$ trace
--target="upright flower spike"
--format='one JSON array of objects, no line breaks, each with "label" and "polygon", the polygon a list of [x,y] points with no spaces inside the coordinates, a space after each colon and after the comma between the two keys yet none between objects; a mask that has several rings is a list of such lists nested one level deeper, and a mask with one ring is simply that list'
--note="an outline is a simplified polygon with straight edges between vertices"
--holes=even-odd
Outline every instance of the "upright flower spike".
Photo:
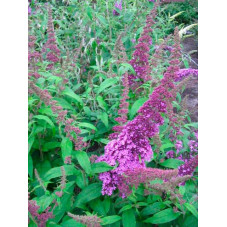
[{"label": "upright flower spike", "polygon": [[[179,68],[179,62],[178,58],[181,56],[179,47],[179,37],[174,40],[177,42],[172,52],[172,60],[170,61],[170,65],[165,73],[160,85],[156,88],[150,96],[148,101],[139,109],[137,118],[127,123],[117,138],[108,143],[105,148],[105,154],[97,159],[97,163],[103,161],[112,166],[118,165],[115,169],[105,173],[101,173],[99,177],[102,182],[103,180],[102,194],[111,195],[115,189],[119,186],[119,180],[121,175],[127,170],[145,167],[145,161],[150,161],[153,155],[152,149],[150,145],[149,138],[153,137],[158,131],[160,125],[164,123],[164,120],[160,113],[166,113],[167,102],[174,99],[170,90],[174,88],[174,80],[176,79]],[[174,33],[178,34],[178,29],[176,28]]]},{"label": "upright flower spike", "polygon": [[52,63],[48,65],[48,69],[52,69],[53,65],[58,62],[60,61],[60,51],[57,46],[56,41],[54,29],[53,22],[52,14],[52,10],[50,6],[48,8],[48,27],[47,31],[48,35],[48,39],[46,43],[45,43],[43,47],[42,52],[46,54],[46,58],[49,62],[53,62]]},{"label": "upright flower spike", "polygon": [[35,45],[36,37],[31,35],[29,35],[28,40],[28,63],[29,77],[32,76],[37,79],[41,76],[37,73],[38,68],[36,64],[42,61],[42,57],[40,53],[39,52],[35,50]]},{"label": "upright flower spike", "polygon": [[132,59],[129,63],[131,64],[135,71],[136,75],[129,75],[129,84],[132,89],[135,90],[143,83],[149,80],[151,80],[151,70],[149,62],[149,57],[150,45],[152,45],[152,40],[150,34],[153,31],[151,27],[153,26],[155,22],[153,19],[156,15],[157,7],[157,2],[149,15],[147,15],[146,24],[141,35],[139,39],[139,42],[135,47],[136,50],[134,51]]},{"label": "upright flower spike", "polygon": [[[46,90],[42,90],[31,81],[29,81],[29,87],[36,95],[40,97],[40,99],[44,102],[46,106],[50,106],[53,113],[57,115],[57,123],[65,126],[64,131],[65,132],[67,137],[74,143],[74,149],[76,150],[80,150],[86,146],[86,143],[84,142],[82,137],[78,136],[81,132],[79,128],[74,126],[73,123],[74,120],[71,118],[67,118],[67,110],[63,110],[63,108],[61,106],[57,105],[57,101],[54,101],[53,98],[50,93]],[[63,160],[65,161],[69,160],[67,159],[68,160]]]}]

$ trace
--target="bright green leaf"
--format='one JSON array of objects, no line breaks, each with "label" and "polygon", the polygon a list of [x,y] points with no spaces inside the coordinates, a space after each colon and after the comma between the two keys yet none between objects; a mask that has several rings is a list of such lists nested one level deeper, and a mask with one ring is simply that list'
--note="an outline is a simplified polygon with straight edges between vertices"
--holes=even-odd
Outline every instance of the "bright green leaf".
[{"label": "bright green leaf", "polygon": [[160,224],[167,223],[172,221],[176,219],[180,216],[180,213],[175,213],[172,208],[167,208],[169,209],[166,209],[155,214],[150,218],[149,218],[144,221],[145,223]]},{"label": "bright green leaf", "polygon": [[139,109],[148,99],[149,98],[141,98],[137,100],[133,105],[131,109],[129,114],[130,116],[130,120],[132,120],[132,119],[136,114]]}]

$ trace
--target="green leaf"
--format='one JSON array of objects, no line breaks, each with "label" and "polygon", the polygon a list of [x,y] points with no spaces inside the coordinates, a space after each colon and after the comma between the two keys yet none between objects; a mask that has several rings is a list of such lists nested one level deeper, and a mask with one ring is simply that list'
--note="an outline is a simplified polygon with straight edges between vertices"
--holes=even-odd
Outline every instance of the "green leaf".
[{"label": "green leaf", "polygon": [[28,138],[28,153],[30,153],[30,151],[35,140],[35,138],[36,137],[32,136]]},{"label": "green leaf", "polygon": [[28,173],[31,178],[33,178],[33,162],[32,158],[30,154],[28,154]]},{"label": "green leaf", "polygon": [[137,100],[133,105],[131,109],[129,114],[130,116],[130,120],[134,119],[133,118],[136,114],[139,109],[148,99],[149,98],[141,98]]},{"label": "green leaf", "polygon": [[55,98],[52,99],[56,101],[57,101],[59,105],[63,107],[64,109],[73,110],[74,110],[74,109],[71,104],[64,99],[62,98],[55,97]]},{"label": "green leaf", "polygon": [[97,98],[96,98],[100,107],[105,110],[107,111],[108,107],[102,96],[97,96]]},{"label": "green leaf", "polygon": [[50,196],[44,195],[38,198],[36,196],[35,200],[37,201],[37,205],[40,206],[39,211],[39,212],[43,212],[52,202],[54,198],[53,199],[53,194]]},{"label": "green leaf", "polygon": [[186,124],[185,123],[184,127],[190,130],[190,127],[197,128],[198,128],[198,122],[192,122],[194,123]]},{"label": "green leaf", "polygon": [[172,208],[167,208],[169,209],[166,209],[157,213],[150,218],[149,218],[144,221],[145,223],[160,224],[167,223],[172,221],[176,219],[180,216],[180,213],[175,213]]},{"label": "green leaf", "polygon": [[126,71],[130,70],[130,73],[135,74],[135,71],[133,67],[131,67],[133,66],[127,63],[122,63],[119,65],[125,67],[124,71],[123,69],[121,75],[125,73]]},{"label": "green leaf", "polygon": [[97,17],[102,24],[106,27],[108,26],[108,22],[107,21],[103,16],[99,15]]},{"label": "green leaf", "polygon": [[109,165],[105,162],[99,162],[97,163],[93,163],[91,167],[92,171],[93,174],[97,173],[101,173],[109,171],[113,169],[114,167]]},{"label": "green leaf", "polygon": [[198,219],[198,212],[196,208],[192,205],[188,203],[184,203],[184,206]]},{"label": "green leaf", "polygon": [[75,154],[78,161],[80,165],[85,171],[88,174],[92,173],[91,172],[91,167],[90,160],[86,152],[82,151],[76,151]]},{"label": "green leaf", "polygon": [[32,117],[35,118],[39,120],[43,120],[53,128],[55,128],[54,124],[49,117],[42,115],[36,115]]},{"label": "green leaf", "polygon": [[68,182],[70,183],[66,183],[66,188],[63,190],[67,193],[63,193],[63,195],[60,200],[60,204],[54,209],[53,213],[54,217],[53,221],[57,223],[59,223],[59,222],[65,214],[66,212],[71,210],[72,208],[71,202],[74,196],[73,194],[75,187],[75,183],[73,182]]},{"label": "green leaf", "polygon": [[92,13],[92,8],[88,6],[87,9],[87,14],[90,20],[94,19],[93,18]]},{"label": "green leaf", "polygon": [[71,156],[73,148],[73,145],[71,140],[67,137],[63,138],[63,139],[61,143],[61,147],[63,162],[67,156]]},{"label": "green leaf", "polygon": [[113,216],[109,216],[102,218],[102,220],[101,225],[105,225],[114,223],[122,219],[120,218],[122,217],[115,215],[111,215]]},{"label": "green leaf", "polygon": [[93,200],[89,202],[89,206],[91,207],[93,211],[98,212],[96,213],[100,216],[106,216],[106,212],[103,205],[102,201],[98,198],[98,199]]},{"label": "green leaf", "polygon": [[195,227],[198,227],[198,219],[196,218],[192,215],[186,217],[182,226],[183,227],[193,227],[191,226]]},{"label": "green leaf", "polygon": [[49,143],[45,143],[43,146],[42,151],[46,151],[60,147],[60,142],[47,142]]},{"label": "green leaf", "polygon": [[53,116],[53,112],[51,108],[46,108],[48,107],[39,109],[39,111],[38,112],[43,115],[47,115],[52,117]]},{"label": "green leaf", "polygon": [[131,204],[127,204],[127,205],[121,208],[119,212],[119,214],[122,212],[132,208],[132,205]]},{"label": "green leaf", "polygon": [[108,114],[106,112],[102,112],[101,114],[96,117],[101,120],[107,129],[108,127]]},{"label": "green leaf", "polygon": [[97,92],[97,94],[101,93],[103,91],[107,88],[117,83],[118,82],[117,78],[109,78],[105,80],[105,81],[101,83]]},{"label": "green leaf", "polygon": [[79,102],[82,106],[83,104],[83,103],[82,99],[69,88],[68,87],[63,91],[63,95],[65,95],[71,98],[77,102]]},{"label": "green leaf", "polygon": [[[51,180],[52,179],[57,177],[61,177],[62,175],[61,167],[57,167],[50,169],[44,176],[44,180],[47,181]],[[73,165],[64,165],[65,172],[66,176],[73,175],[77,175],[78,173],[78,169],[77,171]]]},{"label": "green leaf", "polygon": [[90,201],[97,198],[101,196],[102,184],[100,183],[93,183],[84,188],[77,196],[73,207],[79,207],[79,208]]},{"label": "green leaf", "polygon": [[123,227],[136,227],[136,221],[135,214],[133,209],[129,209],[129,210],[124,211],[122,215],[122,219]]},{"label": "green leaf", "polygon": [[78,124],[79,127],[83,127],[91,129],[97,131],[97,128],[93,125],[89,123],[86,122],[82,122]]},{"label": "green leaf", "polygon": [[173,143],[166,143],[164,144],[160,147],[160,149],[163,153],[165,149],[171,148],[175,147]]},{"label": "green leaf", "polygon": [[69,219],[69,220],[62,222],[61,225],[63,227],[86,227],[86,226],[80,223],[73,219]]},{"label": "green leaf", "polygon": [[141,211],[141,215],[144,216],[146,216],[154,214],[165,208],[166,206],[164,203],[160,202],[157,202],[153,203],[154,204],[148,206]]},{"label": "green leaf", "polygon": [[91,111],[89,107],[86,106],[83,108],[87,116],[91,116]]},{"label": "green leaf", "polygon": [[100,142],[104,144],[108,144],[109,142],[109,140],[107,139],[101,138],[95,141]]},{"label": "green leaf", "polygon": [[88,184],[88,179],[85,173],[81,171],[80,170],[77,176],[76,175],[76,180],[75,180],[78,187],[82,189],[86,187]]},{"label": "green leaf", "polygon": [[163,161],[165,162],[159,163],[160,165],[165,167],[170,168],[176,169],[177,168],[181,165],[185,163],[181,160],[175,159],[166,159],[168,160]]}]

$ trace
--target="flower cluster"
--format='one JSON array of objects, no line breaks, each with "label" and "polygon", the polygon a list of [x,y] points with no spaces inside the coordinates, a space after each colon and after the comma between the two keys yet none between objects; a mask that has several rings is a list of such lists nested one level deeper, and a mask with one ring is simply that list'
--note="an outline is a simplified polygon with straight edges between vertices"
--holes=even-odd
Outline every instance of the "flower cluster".
[{"label": "flower cluster", "polygon": [[120,176],[119,183],[120,181],[118,188],[122,196],[125,197],[125,196],[130,194],[131,192],[131,187],[134,186],[135,186],[136,189],[141,183],[145,184],[149,184],[151,180],[152,181],[156,179],[160,179],[164,181],[169,181],[171,178],[176,177],[177,177],[178,173],[178,170],[165,170],[153,168],[136,168],[138,169],[133,169],[125,171],[124,174],[125,175]]},{"label": "flower cluster", "polygon": [[34,220],[37,222],[38,226],[39,227],[45,227],[46,225],[46,223],[49,219],[54,218],[53,213],[49,211],[50,209],[50,207],[48,207],[45,211],[40,214],[39,215],[38,209],[39,211],[40,206],[38,206],[36,201],[32,200],[28,200],[28,210]]},{"label": "flower cluster", "polygon": [[178,140],[177,140],[175,144],[175,146],[177,154],[182,150],[183,146],[183,145],[182,141]]},{"label": "flower cluster", "polygon": [[169,150],[171,151],[166,152],[166,157],[169,158],[174,158],[175,154],[173,150]]},{"label": "flower cluster", "polygon": [[69,212],[68,211],[68,216],[72,218],[78,222],[85,225],[87,227],[101,227],[100,223],[101,221],[101,219],[95,215],[89,216],[87,216],[75,215]]},{"label": "flower cluster", "polygon": [[36,64],[41,61],[42,61],[42,57],[40,53],[39,52],[35,50],[35,45],[36,37],[31,35],[28,38],[28,67],[29,71],[31,71],[33,72],[30,72],[30,76],[34,76],[35,78],[39,78],[40,76],[37,72],[37,68]]},{"label": "flower cluster", "polygon": [[197,77],[198,77],[198,70],[196,69],[188,68],[186,69],[180,69],[177,74],[178,74],[178,79],[177,77],[176,81],[181,81],[182,79],[187,77],[191,75]]},{"label": "flower cluster", "polygon": [[56,41],[54,30],[52,15],[52,10],[50,6],[48,9],[48,29],[47,31],[48,35],[48,39],[46,43],[44,45],[42,51],[44,53],[46,53],[46,59],[51,62],[53,62],[54,63],[48,65],[48,69],[52,69],[54,64],[52,64],[58,62],[59,62],[60,58],[59,60],[60,55],[60,51],[57,46]]},{"label": "flower cluster", "polygon": [[117,12],[116,8],[117,9],[120,11],[122,11],[122,0],[121,0],[118,2],[119,1],[115,2],[115,5],[114,5],[116,9],[113,10],[113,15],[116,16],[121,15]]},{"label": "flower cluster", "polygon": [[161,184],[157,183],[158,184],[151,184],[148,186],[149,190],[145,190],[145,194],[147,195],[157,193],[155,194],[163,195],[163,193],[166,194],[170,194],[170,198],[169,199],[174,202],[177,200],[182,204],[185,202],[182,198],[183,197],[179,192],[179,190],[177,190],[177,186],[181,185],[182,184],[186,181],[190,179],[192,177],[189,175],[184,175],[186,176],[181,176],[173,177],[167,181],[166,181]]},{"label": "flower cluster", "polygon": [[194,156],[196,157],[192,157],[189,159],[188,160],[186,159],[184,164],[178,167],[179,172],[178,174],[179,176],[192,175],[195,170],[195,169],[198,165],[198,155]]},{"label": "flower cluster", "polygon": [[153,18],[155,17],[157,8],[157,4],[156,3],[150,14],[148,16],[147,14],[146,24],[141,35],[139,39],[139,43],[135,46],[135,50],[133,54],[133,58],[131,59],[129,63],[131,64],[135,71],[136,75],[131,74],[130,76],[129,74],[129,84],[132,89],[135,90],[144,82],[151,80],[151,75],[150,77],[151,70],[149,62],[149,57],[150,45],[152,45],[152,40],[150,34],[153,31],[151,27],[153,26],[155,22],[154,22]]},{"label": "flower cluster", "polygon": [[64,188],[65,190],[66,184],[66,175],[65,170],[63,166],[61,166],[61,170],[62,174],[60,186],[60,191],[55,192],[55,193],[58,197],[62,197],[63,193]]},{"label": "flower cluster", "polygon": [[57,105],[57,101],[53,100],[53,98],[49,92],[47,91],[49,90],[42,90],[31,81],[29,81],[29,87],[35,94],[39,96],[41,100],[45,103],[46,106],[50,106],[53,113],[57,115],[57,123],[65,126],[64,130],[66,134],[66,135],[74,144],[74,148],[75,150],[79,150],[86,146],[86,143],[84,142],[82,137],[78,136],[81,132],[79,128],[74,126],[73,123],[74,120],[72,118],[68,118],[66,117],[68,112],[67,110],[63,110],[63,109],[61,106]]},{"label": "flower cluster", "polygon": [[175,30],[176,41],[172,55],[171,65],[168,67],[163,79],[161,80],[161,84],[156,88],[150,96],[149,99],[138,111],[139,115],[133,120],[127,123],[117,138],[109,142],[105,148],[105,154],[98,159],[97,162],[105,161],[112,166],[118,165],[114,170],[100,174],[100,180],[103,180],[102,194],[111,195],[115,189],[119,186],[119,178],[126,170],[145,167],[145,161],[150,161],[153,155],[153,153],[148,139],[154,136],[158,131],[160,125],[164,123],[164,120],[160,113],[166,113],[166,102],[169,102],[169,99],[173,99],[170,89],[174,87],[173,83],[176,77],[176,73],[179,69],[179,62],[178,58],[180,57],[179,48],[179,40],[177,27]]}]

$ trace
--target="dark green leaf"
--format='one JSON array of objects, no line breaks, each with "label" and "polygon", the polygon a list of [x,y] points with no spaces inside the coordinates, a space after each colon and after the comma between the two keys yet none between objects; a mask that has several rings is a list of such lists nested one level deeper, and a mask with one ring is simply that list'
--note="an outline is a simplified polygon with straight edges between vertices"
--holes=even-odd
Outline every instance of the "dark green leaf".
[{"label": "dark green leaf", "polygon": [[102,223],[100,224],[104,225],[111,224],[116,222],[122,219],[120,218],[122,217],[115,215],[111,215],[113,216],[109,216],[102,218]]},{"label": "dark green leaf", "polygon": [[65,95],[71,98],[77,102],[79,102],[82,106],[83,104],[83,103],[82,99],[69,88],[68,87],[63,91],[63,95]]},{"label": "dark green leaf", "polygon": [[[50,181],[49,180],[57,177],[61,177],[62,175],[61,167],[57,167],[50,169],[44,176],[44,180],[46,181]],[[78,169],[77,171],[73,165],[64,165],[65,172],[66,176],[73,175],[77,175],[78,173]]]},{"label": "dark green leaf", "polygon": [[111,86],[118,82],[117,78],[109,78],[107,79],[103,82],[101,83],[97,92],[97,94],[98,94],[105,90],[106,88]]},{"label": "dark green leaf", "polygon": [[102,184],[98,183],[93,183],[84,188],[77,196],[74,205],[74,207],[80,207],[80,206],[85,204],[90,201],[97,198],[102,195],[101,194]]},{"label": "dark green leaf", "polygon": [[69,220],[62,222],[61,225],[63,227],[86,227],[86,226],[80,223],[73,219],[69,219]]},{"label": "dark green leaf", "polygon": [[191,204],[187,203],[184,203],[184,205],[197,219],[198,217],[198,212],[196,208]]},{"label": "dark green leaf", "polygon": [[67,156],[71,156],[73,148],[73,145],[71,140],[67,137],[63,138],[63,139],[61,143],[61,147],[63,162]]},{"label": "dark green leaf", "polygon": [[115,167],[113,167],[109,165],[105,162],[100,162],[96,163],[93,163],[91,167],[92,171],[93,174],[98,173],[106,172],[111,170]]},{"label": "dark green leaf", "polygon": [[92,173],[91,172],[91,167],[90,160],[86,152],[82,151],[76,151],[76,153],[75,154],[78,161],[80,165],[85,171],[88,174]]},{"label": "dark green leaf", "polygon": [[169,209],[166,209],[157,213],[150,218],[146,219],[144,222],[148,223],[157,224],[161,224],[170,222],[176,219],[180,216],[180,213],[175,213],[172,208],[167,208]]},{"label": "dark green leaf", "polygon": [[141,211],[141,215],[144,216],[151,215],[156,213],[165,208],[167,206],[163,203],[161,202],[157,202],[153,204],[148,206]]},{"label": "dark green leaf", "polygon": [[97,131],[97,128],[93,125],[89,123],[86,122],[82,122],[78,124],[79,127],[83,127],[91,129]]},{"label": "dark green leaf", "polygon": [[168,159],[164,161],[165,162],[160,163],[160,165],[165,167],[170,168],[176,169],[177,168],[181,165],[185,163],[181,160],[175,159]]},{"label": "dark green leaf", "polygon": [[31,178],[33,178],[33,162],[32,158],[30,154],[28,154],[28,173]]},{"label": "dark green leaf", "polygon": [[122,219],[123,227],[136,227],[136,221],[135,214],[133,209],[129,209],[129,210],[124,211],[122,215]]},{"label": "dark green leaf", "polygon": [[139,109],[148,99],[149,98],[141,98],[137,100],[133,105],[131,109],[129,114],[130,116],[130,120],[134,119],[133,118],[136,114]]}]

